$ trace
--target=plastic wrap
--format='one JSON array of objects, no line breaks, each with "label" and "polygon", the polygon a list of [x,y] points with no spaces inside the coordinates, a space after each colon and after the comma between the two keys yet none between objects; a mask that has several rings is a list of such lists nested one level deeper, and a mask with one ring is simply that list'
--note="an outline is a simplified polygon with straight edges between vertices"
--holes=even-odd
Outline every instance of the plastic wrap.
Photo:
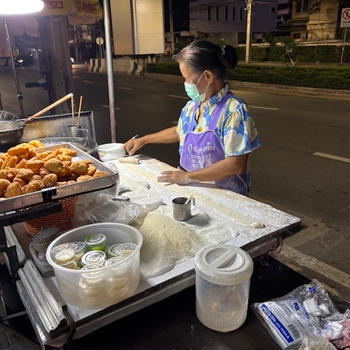
[{"label": "plastic wrap", "polygon": [[101,191],[99,194],[93,193],[79,196],[75,206],[75,211],[73,219],[73,226],[76,227],[92,223],[107,222],[114,222],[128,224],[136,218],[145,214],[146,212],[144,207],[130,201],[123,201],[115,200],[115,195],[106,191]]},{"label": "plastic wrap", "polygon": [[327,292],[317,280],[312,280],[310,284],[301,286],[284,296],[267,302],[253,304],[253,308],[271,334],[282,349],[298,349],[305,338],[310,336],[323,337],[326,341],[337,339],[343,337],[344,325],[341,324],[349,314],[349,310],[344,314],[339,313],[330,298]]}]

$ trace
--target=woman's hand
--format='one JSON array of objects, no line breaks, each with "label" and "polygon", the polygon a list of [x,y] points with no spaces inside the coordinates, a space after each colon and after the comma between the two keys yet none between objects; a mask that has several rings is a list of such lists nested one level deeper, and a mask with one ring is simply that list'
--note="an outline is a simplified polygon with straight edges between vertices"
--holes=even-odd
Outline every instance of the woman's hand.
[{"label": "woman's hand", "polygon": [[133,154],[134,156],[135,152],[144,146],[146,142],[145,141],[143,137],[139,138],[134,138],[134,137],[130,139],[125,143],[124,142],[124,147],[127,153],[132,156]]},{"label": "woman's hand", "polygon": [[189,177],[189,173],[182,170],[169,170],[161,173],[161,175],[156,179],[160,182],[162,182],[175,183],[181,185],[189,184],[190,183],[194,181]]}]

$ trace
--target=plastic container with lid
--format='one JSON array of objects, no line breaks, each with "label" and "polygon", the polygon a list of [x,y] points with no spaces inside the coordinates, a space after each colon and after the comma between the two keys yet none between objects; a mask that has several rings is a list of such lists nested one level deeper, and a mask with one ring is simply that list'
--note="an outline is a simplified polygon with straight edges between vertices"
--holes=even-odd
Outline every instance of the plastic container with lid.
[{"label": "plastic container with lid", "polygon": [[[130,296],[136,291],[140,278],[140,250],[143,240],[141,233],[136,229],[128,225],[116,223],[98,223],[84,226],[82,226],[68,231],[57,238],[51,243],[46,252],[46,258],[49,264],[53,267],[60,293],[65,302],[74,306],[87,309],[97,309],[107,307],[117,302]],[[109,244],[119,244],[132,243],[136,245],[135,250],[129,255],[118,261],[113,260],[113,265],[109,263],[101,267],[89,265],[80,269],[69,269],[59,265],[55,260],[54,254],[56,245],[57,246],[71,242],[83,241],[92,232],[105,235]],[[105,255],[102,251],[91,251],[90,254]]]},{"label": "plastic container with lid", "polygon": [[232,331],[240,327],[246,319],[249,294],[250,280],[253,270],[253,262],[250,256],[241,249],[233,246],[221,244],[222,245],[212,245],[203,247],[195,256],[196,283],[196,310],[197,316],[202,323],[209,328],[221,332],[227,332]]}]

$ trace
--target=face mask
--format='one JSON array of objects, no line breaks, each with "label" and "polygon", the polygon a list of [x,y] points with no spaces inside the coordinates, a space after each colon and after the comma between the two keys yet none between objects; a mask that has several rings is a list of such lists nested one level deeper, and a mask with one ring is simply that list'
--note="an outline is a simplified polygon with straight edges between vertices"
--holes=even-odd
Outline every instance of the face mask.
[{"label": "face mask", "polygon": [[197,102],[201,102],[205,99],[206,95],[205,96],[206,91],[209,86],[209,83],[208,85],[203,93],[201,95],[198,91],[197,86],[204,73],[205,72],[203,72],[198,80],[196,84],[190,84],[186,82],[184,82],[184,87],[185,91],[190,99]]}]

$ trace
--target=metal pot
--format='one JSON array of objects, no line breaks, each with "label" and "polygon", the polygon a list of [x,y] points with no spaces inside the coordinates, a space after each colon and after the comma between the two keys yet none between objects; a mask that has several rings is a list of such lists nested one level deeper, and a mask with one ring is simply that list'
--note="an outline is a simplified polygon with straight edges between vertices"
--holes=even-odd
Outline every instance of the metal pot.
[{"label": "metal pot", "polygon": [[21,120],[15,115],[5,111],[0,111],[0,146],[4,145],[8,145],[15,144],[20,140],[23,135],[23,131],[25,124],[29,122],[35,118],[45,113],[60,104],[67,100],[72,98],[74,94],[70,93],[55,102],[26,119]]},{"label": "metal pot", "polygon": [[19,141],[23,134],[24,125],[22,121],[15,115],[5,111],[0,111],[0,145],[14,144]]}]

